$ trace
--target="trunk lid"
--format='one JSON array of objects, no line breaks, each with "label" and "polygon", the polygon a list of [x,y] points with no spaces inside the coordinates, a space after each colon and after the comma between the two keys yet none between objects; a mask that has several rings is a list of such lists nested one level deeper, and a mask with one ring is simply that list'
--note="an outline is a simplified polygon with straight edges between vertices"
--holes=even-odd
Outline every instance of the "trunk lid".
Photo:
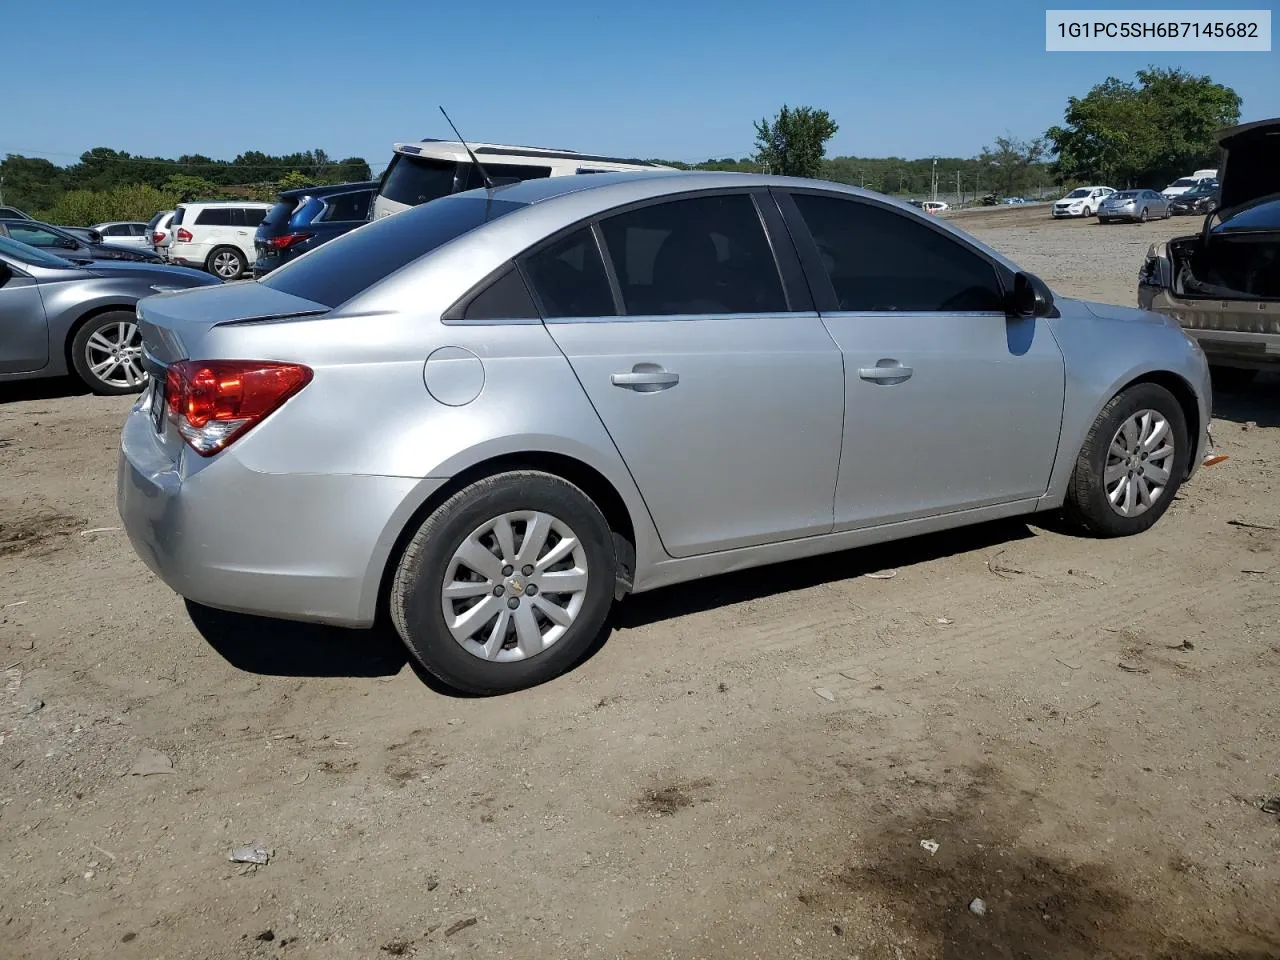
[{"label": "trunk lid", "polygon": [[145,298],[138,303],[139,324],[146,351],[155,360],[165,364],[189,358],[193,350],[208,331],[217,326],[254,321],[318,315],[329,312],[329,307],[250,281],[175,293],[169,293]]},{"label": "trunk lid", "polygon": [[1224,160],[1221,168],[1219,208],[1217,214],[1220,221],[1229,219],[1234,210],[1267,196],[1280,193],[1280,117],[1232,127],[1218,137],[1224,154]]}]

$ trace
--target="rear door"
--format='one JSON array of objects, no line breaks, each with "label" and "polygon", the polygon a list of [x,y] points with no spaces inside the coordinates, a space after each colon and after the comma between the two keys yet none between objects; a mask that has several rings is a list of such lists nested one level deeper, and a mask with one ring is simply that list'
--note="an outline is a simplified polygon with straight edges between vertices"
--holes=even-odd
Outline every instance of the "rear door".
[{"label": "rear door", "polygon": [[782,199],[827,329],[843,351],[846,383],[846,412],[835,506],[836,531],[1037,498],[1045,492],[1057,448],[1064,395],[1064,359],[1043,318],[1008,318],[1003,308],[1002,268],[941,226],[886,205],[838,194],[792,191]]},{"label": "rear door", "polygon": [[[841,355],[813,308],[780,217],[766,192],[730,191],[651,203],[608,216],[535,252],[523,262],[550,332],[566,356],[638,485],[668,553],[678,557],[826,533],[832,528],[832,503],[839,461],[844,391]],[[767,232],[763,216],[780,225],[776,232]]]}]

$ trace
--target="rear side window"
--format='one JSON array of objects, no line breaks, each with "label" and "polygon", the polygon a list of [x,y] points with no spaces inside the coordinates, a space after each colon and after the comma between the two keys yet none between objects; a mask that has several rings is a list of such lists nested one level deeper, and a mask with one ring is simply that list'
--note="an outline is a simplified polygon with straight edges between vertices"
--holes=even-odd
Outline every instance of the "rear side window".
[{"label": "rear side window", "polygon": [[510,268],[471,300],[463,313],[463,319],[474,321],[538,318],[538,313],[525,284],[516,268]]},{"label": "rear side window", "polygon": [[835,293],[839,311],[898,311],[933,312],[1004,311],[1003,297],[996,270],[990,262],[952,238],[908,215],[867,203],[811,194],[796,194],[794,200],[813,237]]},{"label": "rear side window", "polygon": [[209,207],[198,212],[194,225],[202,226],[230,226],[232,222],[232,213],[231,208],[223,207]]},{"label": "rear side window", "polygon": [[526,258],[525,268],[543,309],[543,316],[548,318],[605,317],[617,314],[605,266],[593,233],[589,228],[583,228]]},{"label": "rear side window", "polygon": [[[508,180],[514,179],[522,181],[532,179],[547,178],[551,176],[552,168],[548,166],[539,166],[515,164],[498,164],[481,161],[483,166],[491,181]],[[468,162],[462,165],[466,172],[460,190],[477,189],[485,186],[483,179],[473,163]]]},{"label": "rear side window", "polygon": [[351,299],[406,265],[475,228],[504,216],[525,205],[508,201],[450,197],[429,205],[381,219],[344,235],[279,268],[260,281],[265,286],[330,307],[335,307]]},{"label": "rear side window", "polygon": [[255,227],[261,224],[268,210],[258,207],[251,208],[245,208],[242,212],[246,226]]},{"label": "rear side window", "polygon": [[752,198],[744,193],[674,201],[653,205],[605,219],[601,224],[627,315],[716,314],[786,312],[787,304],[781,281],[766,234]]},{"label": "rear side window", "polygon": [[406,205],[415,206],[446,196],[454,192],[457,164],[452,161],[439,160],[397,153],[386,171],[379,192],[389,200]]},{"label": "rear side window", "polygon": [[338,194],[324,198],[326,210],[316,219],[327,222],[365,221],[368,217],[369,208],[372,197],[372,191],[358,191],[353,193]]}]

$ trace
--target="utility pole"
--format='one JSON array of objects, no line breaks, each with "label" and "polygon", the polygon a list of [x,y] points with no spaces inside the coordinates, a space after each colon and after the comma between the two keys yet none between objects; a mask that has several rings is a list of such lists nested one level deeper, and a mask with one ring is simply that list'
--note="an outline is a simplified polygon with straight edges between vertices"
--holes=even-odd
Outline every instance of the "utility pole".
[{"label": "utility pole", "polygon": [[931,186],[932,200],[936,202],[937,198],[938,185],[937,182],[937,157],[933,158],[931,178]]},{"label": "utility pole", "polygon": [[963,197],[961,191],[961,172],[957,169],[956,176],[956,189],[958,200],[958,202],[963,202]]},{"label": "utility pole", "polygon": [[3,204],[4,198],[3,185],[4,187],[4,180],[3,176],[0,176],[0,204]]}]

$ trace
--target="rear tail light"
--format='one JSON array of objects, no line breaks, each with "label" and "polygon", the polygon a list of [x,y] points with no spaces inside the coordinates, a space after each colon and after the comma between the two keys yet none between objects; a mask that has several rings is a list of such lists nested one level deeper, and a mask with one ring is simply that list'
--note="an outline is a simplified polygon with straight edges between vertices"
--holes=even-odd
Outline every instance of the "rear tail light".
[{"label": "rear tail light", "polygon": [[306,233],[294,233],[270,238],[265,241],[267,245],[275,249],[284,250],[296,245],[310,238],[312,234]]},{"label": "rear tail light", "polygon": [[175,239],[180,242],[191,242],[194,236],[186,229],[180,226],[175,235]]},{"label": "rear tail light", "polygon": [[164,231],[154,231],[151,236],[153,244],[158,244],[162,242],[166,234]]},{"label": "rear tail light", "polygon": [[314,376],[311,368],[297,364],[244,360],[208,360],[177,362],[168,368],[165,392],[169,418],[187,443],[201,456],[211,456],[223,450],[306,386]]}]

